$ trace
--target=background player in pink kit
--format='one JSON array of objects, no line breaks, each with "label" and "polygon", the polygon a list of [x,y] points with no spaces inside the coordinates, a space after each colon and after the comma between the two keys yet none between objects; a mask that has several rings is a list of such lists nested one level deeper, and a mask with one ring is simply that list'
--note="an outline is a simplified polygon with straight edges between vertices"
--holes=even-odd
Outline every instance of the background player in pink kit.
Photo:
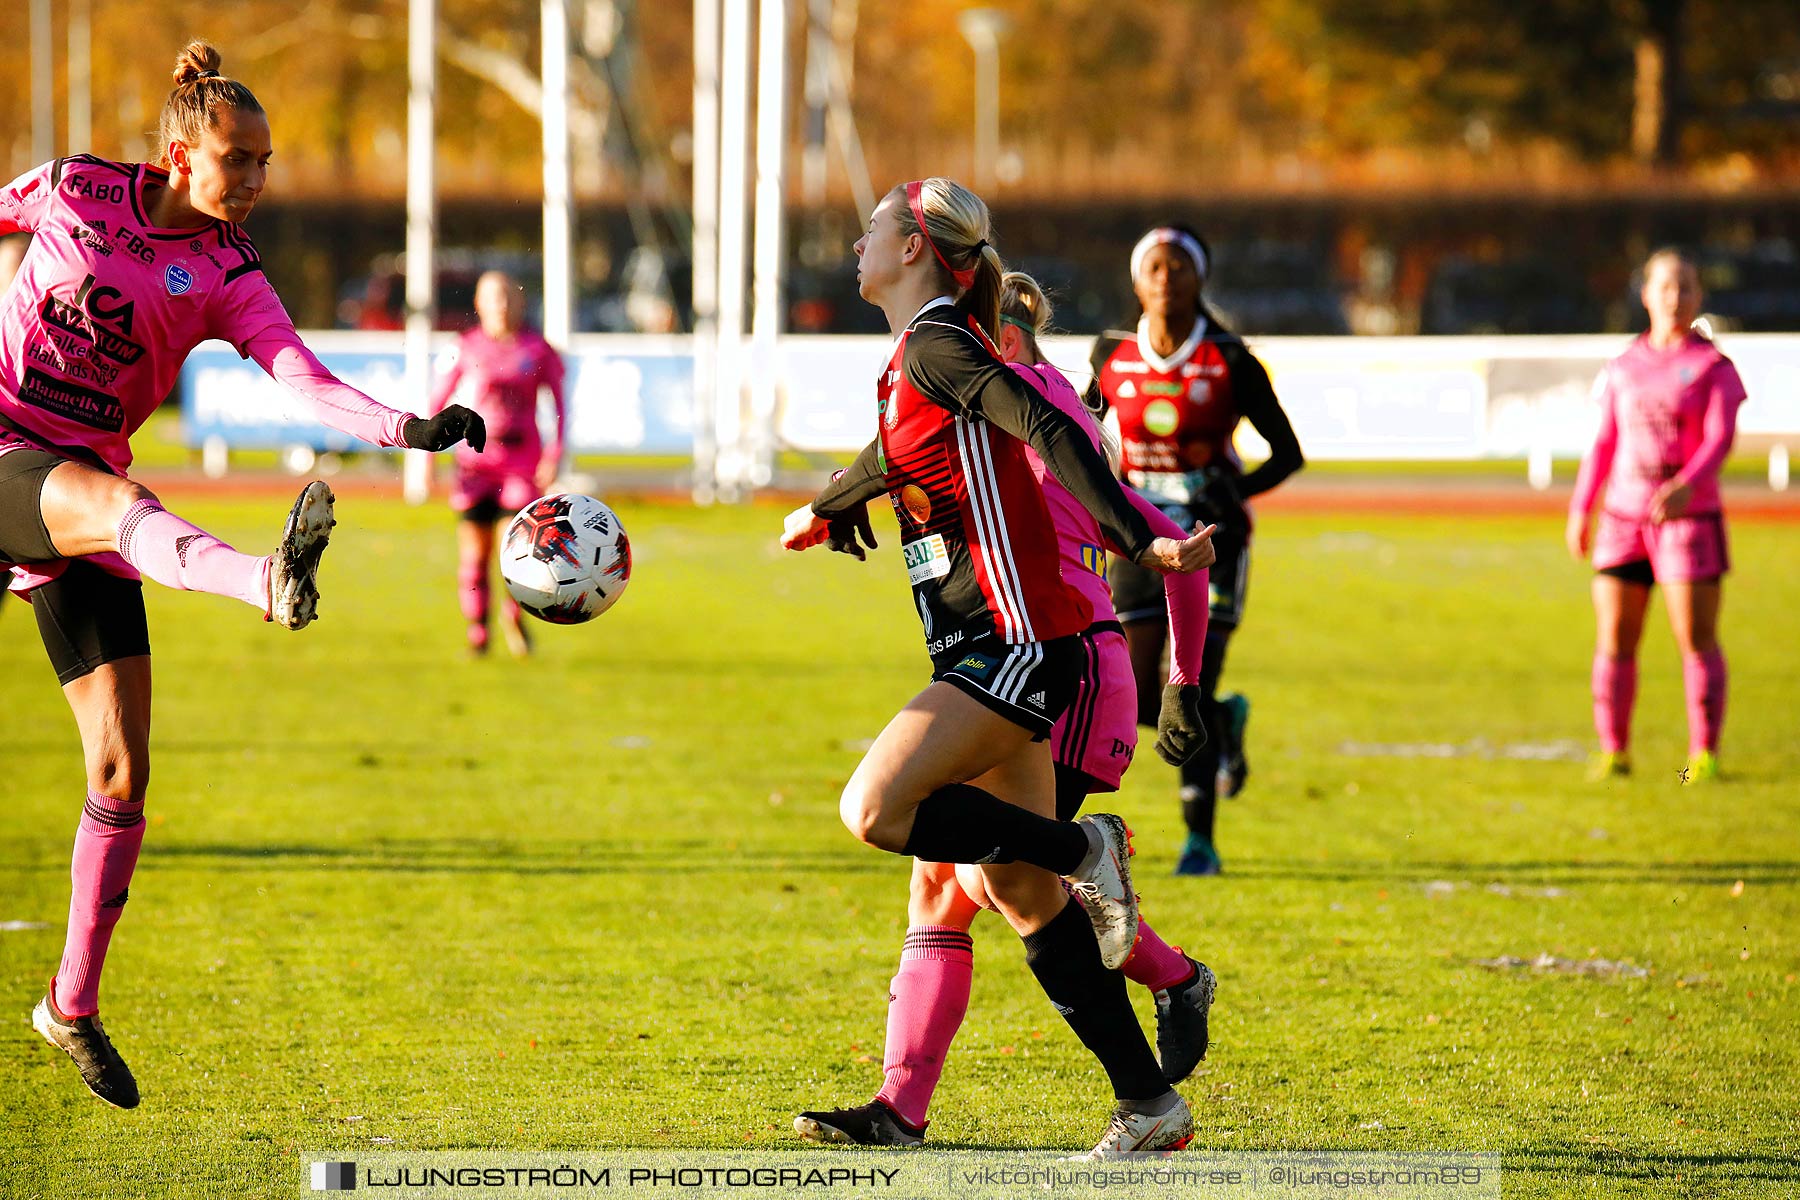
[{"label": "background player in pink kit", "polygon": [[[502,271],[489,271],[476,282],[475,305],[481,323],[461,336],[452,362],[436,388],[431,411],[441,411],[461,386],[470,386],[472,407],[485,419],[489,445],[483,452],[462,448],[455,455],[456,474],[450,497],[451,507],[460,514],[458,587],[470,650],[478,655],[488,650],[489,578],[497,521],[512,514],[548,489],[559,469],[566,428],[563,360],[537,331],[522,326],[523,296],[515,282]],[[502,607],[502,627],[511,651],[520,657],[530,652],[518,605],[508,597]],[[539,388],[549,391],[555,408],[555,437],[545,446],[537,425]]]},{"label": "background player in pink kit", "polygon": [[[1650,319],[1650,328],[1604,368],[1595,385],[1602,419],[1594,445],[1582,463],[1569,513],[1566,541],[1575,558],[1591,556],[1596,573],[1592,587],[1598,634],[1592,673],[1594,718],[1601,748],[1590,772],[1597,778],[1630,773],[1629,728],[1637,681],[1636,656],[1652,584],[1660,584],[1683,660],[1689,734],[1688,783],[1718,775],[1717,750],[1726,701],[1726,663],[1716,635],[1723,575],[1730,569],[1718,475],[1734,439],[1737,410],[1746,394],[1734,364],[1693,327],[1703,297],[1694,263],[1678,250],[1654,253],[1645,264],[1641,297]],[[1590,516],[1604,486],[1605,496],[1596,534],[1591,531]]]},{"label": "background player in pink kit", "polygon": [[[890,984],[883,1084],[872,1102],[855,1108],[804,1113],[797,1127],[810,1138],[866,1144],[917,1144],[923,1140],[927,1109],[969,1002],[973,964],[972,921],[983,907],[992,907],[979,867],[914,861],[908,904],[909,924],[897,973]],[[1094,517],[1047,470],[1036,453],[1028,453],[1059,538],[1062,579],[1089,599],[1094,621],[1081,636],[1082,674],[1073,700],[1051,732],[1058,820],[1073,821],[1089,794],[1117,791],[1137,743],[1137,688],[1122,630],[1114,614],[1104,573],[1109,545]],[[1138,943],[1120,970],[1155,994],[1160,1067],[1170,1085],[1187,1078],[1207,1052],[1209,1011],[1216,984],[1211,970],[1168,945],[1142,920]],[[1168,577],[1173,665],[1156,749],[1176,766],[1198,750],[1206,737],[1196,683],[1207,623],[1207,571]],[[1031,276],[1013,271],[1003,275],[998,349],[1017,374],[1086,431],[1098,451],[1102,435],[1072,386],[1040,353],[1037,339],[1051,319],[1050,303]],[[1140,496],[1133,502],[1158,536],[1185,537],[1186,533]]]},{"label": "background player in pink kit", "polygon": [[236,597],[288,628],[302,628],[316,616],[316,568],[333,522],[331,493],[322,482],[307,485],[296,502],[275,555],[247,556],[164,509],[151,492],[127,478],[131,436],[168,394],[188,351],[207,338],[225,339],[307,400],[330,425],[379,444],[441,450],[466,436],[479,447],[484,434],[479,416],[459,407],[426,421],[384,407],[332,377],[300,342],[240,223],[250,214],[266,180],[271,135],[263,109],[246,86],[218,75],[218,51],[198,41],[182,52],[161,121],[164,168],[77,156],[34,169],[0,190],[0,236],[20,230],[38,233],[0,307],[0,563],[13,566],[13,589],[29,594],[45,645],[81,732],[88,777],[86,802],[75,840],[69,925],[62,961],[31,1018],[40,1035],[72,1056],[93,1094],[121,1108],[138,1104],[137,1085],[97,1019],[99,978],[143,840],[151,685],[148,633],[139,575],[171,587]]}]

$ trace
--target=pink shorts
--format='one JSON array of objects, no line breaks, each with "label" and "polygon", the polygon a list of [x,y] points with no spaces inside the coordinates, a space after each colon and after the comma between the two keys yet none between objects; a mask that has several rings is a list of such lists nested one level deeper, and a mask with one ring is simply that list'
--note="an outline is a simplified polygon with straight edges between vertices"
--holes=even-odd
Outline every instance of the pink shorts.
[{"label": "pink shorts", "polygon": [[1081,635],[1082,676],[1073,700],[1056,724],[1050,738],[1056,763],[1083,771],[1104,785],[1105,790],[1117,791],[1137,745],[1138,696],[1126,639],[1116,628]]},{"label": "pink shorts", "polygon": [[1659,523],[1622,517],[1603,510],[1598,521],[1592,561],[1597,571],[1633,579],[1637,573],[1630,568],[1648,572],[1646,582],[1702,582],[1717,579],[1730,569],[1723,513],[1696,514]]},{"label": "pink shorts", "polygon": [[475,471],[459,469],[455,475],[449,499],[452,509],[473,519],[496,520],[510,516],[527,505],[539,495],[531,469],[500,471],[487,470]]}]

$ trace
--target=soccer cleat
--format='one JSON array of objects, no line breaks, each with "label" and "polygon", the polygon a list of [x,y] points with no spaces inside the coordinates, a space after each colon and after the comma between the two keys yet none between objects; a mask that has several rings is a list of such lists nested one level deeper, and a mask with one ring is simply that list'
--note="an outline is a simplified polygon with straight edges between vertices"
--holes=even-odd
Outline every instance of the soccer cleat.
[{"label": "soccer cleat", "polygon": [[1082,905],[1094,927],[1104,966],[1110,970],[1119,970],[1135,946],[1139,928],[1137,898],[1132,887],[1129,859],[1135,852],[1130,843],[1131,832],[1120,817],[1110,814],[1095,814],[1080,819],[1077,823],[1098,830],[1102,842],[1100,851],[1085,873],[1067,876],[1068,890]]},{"label": "soccer cleat", "polygon": [[1085,1155],[1077,1156],[1076,1161],[1098,1161],[1129,1154],[1166,1153],[1184,1149],[1192,1139],[1194,1131],[1191,1113],[1185,1101],[1178,1094],[1174,1105],[1165,1113],[1157,1115],[1116,1110],[1106,1131],[1096,1146]]},{"label": "soccer cleat", "polygon": [[856,1108],[801,1113],[794,1121],[794,1129],[804,1139],[828,1144],[909,1147],[923,1145],[925,1128],[910,1126],[885,1103],[877,1099]]},{"label": "soccer cleat", "polygon": [[316,618],[318,596],[316,576],[319,561],[328,543],[331,528],[336,524],[333,513],[334,495],[323,481],[314,481],[305,486],[291,509],[280,545],[270,562],[270,619],[291,630],[302,629]]},{"label": "soccer cleat", "polygon": [[1702,751],[1690,758],[1687,768],[1683,772],[1681,777],[1684,784],[1698,784],[1718,781],[1720,777],[1719,766],[1716,754],[1711,751]]},{"label": "soccer cleat", "polygon": [[1185,842],[1174,871],[1176,876],[1214,876],[1222,874],[1222,861],[1211,841],[1199,834],[1190,832]]},{"label": "soccer cleat", "polygon": [[32,1012],[32,1026],[52,1046],[62,1049],[74,1060],[84,1083],[96,1097],[118,1108],[134,1109],[139,1103],[139,1092],[133,1075],[114,1048],[97,1016],[66,1018],[56,1011],[50,995],[46,993]]},{"label": "soccer cleat", "polygon": [[1157,1050],[1165,1081],[1172,1085],[1186,1079],[1206,1056],[1209,1044],[1208,1020],[1217,985],[1215,974],[1205,965],[1189,958],[1194,970],[1192,978],[1185,982],[1153,993],[1156,1007]]},{"label": "soccer cleat", "polygon": [[1602,751],[1592,755],[1585,775],[1590,782],[1600,782],[1614,778],[1622,778],[1630,776],[1632,770],[1629,755],[1623,751],[1608,752]]},{"label": "soccer cleat", "polygon": [[1244,736],[1250,710],[1250,701],[1242,693],[1231,693],[1218,700],[1225,718],[1224,744],[1220,749],[1220,757],[1216,783],[1218,794],[1224,798],[1235,798],[1243,789],[1249,772],[1244,745]]}]

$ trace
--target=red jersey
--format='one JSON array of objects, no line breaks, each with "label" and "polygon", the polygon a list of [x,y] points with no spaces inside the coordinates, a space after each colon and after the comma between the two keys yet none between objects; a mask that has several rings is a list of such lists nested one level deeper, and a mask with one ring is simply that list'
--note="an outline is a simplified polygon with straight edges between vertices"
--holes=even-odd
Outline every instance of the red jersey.
[{"label": "red jersey", "polygon": [[1096,385],[1117,417],[1121,443],[1123,471],[1134,485],[1162,494],[1153,476],[1178,475],[1220,466],[1235,476],[1243,471],[1231,438],[1243,413],[1239,406],[1228,351],[1243,349],[1237,338],[1208,337],[1209,323],[1202,317],[1186,341],[1165,360],[1150,350],[1142,331],[1117,336],[1096,364]]}]

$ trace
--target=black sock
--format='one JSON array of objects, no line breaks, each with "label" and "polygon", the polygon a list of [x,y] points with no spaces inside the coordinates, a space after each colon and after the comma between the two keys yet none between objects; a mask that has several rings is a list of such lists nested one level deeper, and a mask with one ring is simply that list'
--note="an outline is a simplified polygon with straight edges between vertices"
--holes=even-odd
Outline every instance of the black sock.
[{"label": "black sock", "polygon": [[904,853],[929,862],[964,864],[1025,862],[1064,876],[1075,871],[1089,852],[1089,844],[1085,827],[1064,823],[1030,812],[971,785],[951,784],[932,792],[918,807]]},{"label": "black sock", "polygon": [[1182,816],[1188,830],[1206,838],[1209,842],[1213,841],[1216,807],[1216,777],[1219,763],[1217,730],[1218,722],[1208,721],[1209,740],[1208,745],[1180,768]]},{"label": "black sock", "polygon": [[1104,968],[1092,925],[1080,905],[1071,899],[1061,912],[1041,929],[1023,938],[1028,965],[1045,993],[1084,1045],[1096,1056],[1109,1077],[1115,1096],[1122,1101],[1153,1101],[1170,1091],[1129,1003],[1124,975]]}]

